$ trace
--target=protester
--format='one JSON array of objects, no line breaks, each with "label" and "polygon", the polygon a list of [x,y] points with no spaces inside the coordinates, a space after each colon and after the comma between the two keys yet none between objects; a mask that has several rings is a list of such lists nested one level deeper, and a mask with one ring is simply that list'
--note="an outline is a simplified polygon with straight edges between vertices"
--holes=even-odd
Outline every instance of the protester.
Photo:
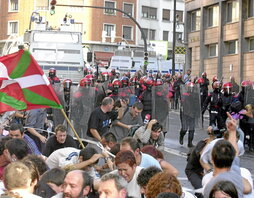
[{"label": "protester", "polygon": [[143,153],[140,151],[140,147],[138,143],[135,139],[131,137],[126,137],[128,138],[124,138],[121,142],[120,149],[122,151],[131,151],[134,155],[136,160],[136,164],[141,167],[146,168],[151,166],[155,166],[161,169],[161,167],[158,161],[150,155]]},{"label": "protester", "polygon": [[88,127],[87,136],[91,139],[97,141],[102,142],[102,136],[108,132],[111,120],[108,114],[109,111],[110,113],[112,109],[114,104],[114,100],[112,98],[108,97],[107,97],[103,99],[101,106],[96,108],[91,114],[88,123]]},{"label": "protester", "polygon": [[174,193],[168,192],[163,192],[159,194],[158,194],[156,198],[180,198],[180,196]]},{"label": "protester", "polygon": [[77,198],[84,197],[88,196],[93,193],[93,181],[91,177],[85,172],[81,170],[75,170],[68,172],[64,180],[63,187],[63,197],[66,198]]},{"label": "protester", "polygon": [[[234,156],[238,155],[238,150],[237,145],[238,144],[234,143],[234,147],[229,141],[223,140],[219,140],[215,145],[212,152],[212,158],[214,166],[214,175],[215,177],[210,180],[206,185],[204,189],[204,197],[209,197],[209,195],[214,184],[220,181],[225,180],[233,182],[237,189],[239,197],[243,197],[244,187],[243,179],[242,178],[240,172],[239,163],[239,159]],[[246,190],[246,193],[250,191]],[[247,188],[246,185],[245,188]]]},{"label": "protester", "polygon": [[[202,188],[202,179],[204,174],[204,170],[201,164],[200,163],[200,157],[203,152],[205,147],[212,141],[216,138],[216,130],[215,132],[212,126],[210,126],[207,128],[207,132],[209,136],[209,137],[202,140],[198,142],[196,146],[192,149],[188,156],[187,161],[187,163],[185,169],[185,173],[188,179],[194,188],[194,189],[198,189]],[[195,194],[198,198],[202,198],[203,197],[201,193],[195,193]]]},{"label": "protester", "polygon": [[142,195],[143,193],[146,197],[147,195],[147,185],[150,179],[156,174],[160,172],[162,172],[162,170],[154,166],[152,166],[141,170],[139,174],[138,173],[137,182],[140,187]]},{"label": "protester", "polygon": [[132,107],[126,109],[121,119],[117,119],[114,121],[113,122],[111,127],[110,130],[116,137],[117,139],[117,141],[121,141],[124,138],[128,136],[128,132],[130,128],[134,125],[142,125],[143,123],[141,115],[141,113],[143,109],[143,105],[141,102],[137,102],[133,104]]},{"label": "protester", "polygon": [[137,166],[136,160],[134,154],[130,151],[120,151],[116,156],[115,161],[116,167],[117,165],[117,170],[113,171],[112,174],[117,174],[123,177],[127,182],[128,183],[126,189],[127,187],[127,192],[130,197],[137,198],[141,198],[141,194],[139,185],[137,183],[137,178],[142,168],[142,167]]},{"label": "protester", "polygon": [[127,198],[127,192],[126,185],[127,187],[127,182],[122,176],[110,173],[103,175],[100,181],[99,186],[98,193],[99,191],[99,197],[102,198]]},{"label": "protester", "polygon": [[34,109],[27,111],[27,116],[26,118],[25,125],[27,128],[28,134],[35,142],[40,152],[42,152],[46,142],[46,137],[44,137],[48,134],[42,130],[44,130],[44,125],[46,121],[46,115],[47,117],[46,109],[42,109]]},{"label": "protester", "polygon": [[63,190],[63,186],[64,180],[66,173],[63,169],[59,168],[53,168],[44,173],[41,177],[39,183],[38,181],[37,187],[35,193],[36,195],[41,196],[44,198],[49,198],[57,194],[57,193],[61,193]]},{"label": "protester", "polygon": [[55,135],[51,136],[47,141],[44,149],[43,154],[44,155],[47,157],[53,152],[58,149],[68,147],[72,147],[77,148],[77,144],[73,138],[73,137],[67,134],[67,128],[63,125],[59,124],[61,125],[56,126],[55,129]]},{"label": "protester", "polygon": [[11,139],[11,137],[2,137],[0,140],[0,180],[4,179],[1,177],[3,177],[4,169],[10,162],[8,150],[6,149],[6,145],[5,147],[7,141]]},{"label": "protester", "polygon": [[141,149],[142,154],[143,153],[145,153],[150,155],[156,159],[159,163],[163,171],[167,171],[173,175],[176,176],[180,173],[179,172],[177,169],[164,159],[163,153],[159,150],[154,147],[155,146],[149,145],[147,145],[145,146]]},{"label": "protester", "polygon": [[34,184],[31,182],[33,182],[29,168],[24,163],[20,162],[11,162],[6,168],[4,174],[4,184],[7,191],[6,194],[11,196],[15,195],[19,195],[20,197],[39,198],[39,196],[33,194],[33,190]]},{"label": "protester", "polygon": [[213,187],[210,193],[209,198],[219,198],[223,196],[223,197],[238,198],[239,198],[238,193],[236,189],[236,188],[232,182],[228,181],[221,181],[217,183],[213,186]]},{"label": "protester", "polygon": [[19,124],[14,123],[10,125],[9,134],[10,137],[15,138],[21,138],[25,141],[27,145],[29,150],[29,154],[41,155],[41,153],[38,149],[38,148],[33,139],[28,136],[28,135],[24,133],[24,129],[22,125],[20,124]]},{"label": "protester", "polygon": [[142,126],[139,128],[138,128],[133,137],[135,139],[139,142],[141,143],[141,147],[147,145],[152,145],[159,149],[160,150],[164,150],[164,136],[162,132],[162,125],[160,125],[156,119],[154,119],[150,121],[149,122],[147,125]]},{"label": "protester", "polygon": [[156,196],[163,192],[170,192],[175,193],[179,196],[183,198],[195,198],[195,196],[188,192],[182,189],[181,185],[177,178],[169,173],[167,172],[162,172],[153,176],[149,181],[147,185],[147,194],[146,198],[156,198]]},{"label": "protester", "polygon": [[23,159],[25,157],[29,154],[28,151],[28,147],[26,143],[23,139],[11,139],[6,142],[5,146],[7,150],[8,161],[12,162]]}]

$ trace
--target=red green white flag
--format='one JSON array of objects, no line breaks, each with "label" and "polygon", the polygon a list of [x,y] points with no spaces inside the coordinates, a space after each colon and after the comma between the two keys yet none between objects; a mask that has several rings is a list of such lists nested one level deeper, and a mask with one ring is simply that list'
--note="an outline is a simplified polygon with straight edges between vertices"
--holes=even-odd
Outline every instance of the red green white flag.
[{"label": "red green white flag", "polygon": [[27,51],[23,50],[19,50],[18,52],[1,57],[0,58],[0,113],[8,111],[19,110],[27,110],[41,108],[54,108],[63,109],[48,79],[36,61],[31,54]]}]

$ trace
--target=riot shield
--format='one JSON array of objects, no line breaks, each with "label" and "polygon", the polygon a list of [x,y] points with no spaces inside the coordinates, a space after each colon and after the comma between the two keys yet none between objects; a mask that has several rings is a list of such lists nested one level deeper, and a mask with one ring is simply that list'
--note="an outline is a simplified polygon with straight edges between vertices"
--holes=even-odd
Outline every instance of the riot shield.
[{"label": "riot shield", "polygon": [[168,90],[168,86],[165,84],[158,86],[153,86],[152,89],[152,119],[156,119],[163,127],[163,131],[167,131],[168,130],[169,114],[169,107],[167,98]]},{"label": "riot shield", "polygon": [[95,105],[95,88],[93,87],[81,87],[79,86],[75,88],[75,91],[73,88],[73,94],[70,107],[70,117],[74,127],[80,138],[85,138],[88,126],[88,121],[91,113],[94,109]]},{"label": "riot shield", "polygon": [[244,107],[248,104],[252,104],[254,107],[254,86],[252,85],[250,86],[245,87],[244,103],[243,105]]},{"label": "riot shield", "polygon": [[195,84],[194,87],[190,87],[186,85],[181,85],[180,89],[181,97],[181,107],[180,111],[181,117],[182,126],[184,129],[185,130],[192,130],[193,126],[194,128],[201,127],[201,104],[200,89],[199,84]]},{"label": "riot shield", "polygon": [[118,99],[122,99],[126,100],[129,105],[131,103],[129,102],[133,103],[133,101],[131,101],[131,97],[135,95],[135,90],[134,86],[126,86],[128,87],[119,88],[118,91]]},{"label": "riot shield", "polygon": [[[60,102],[64,109],[65,109],[67,105],[64,98],[64,89],[62,83],[56,83],[52,85],[53,89],[54,89],[56,94],[59,99]],[[62,110],[56,109],[52,109],[53,119],[53,123],[54,127],[55,127],[60,124],[64,124],[65,120],[65,119],[61,111]]]},{"label": "riot shield", "polygon": [[96,107],[100,106],[103,99],[104,98],[107,96],[108,82],[109,81],[102,83],[98,83],[95,87],[95,107]]}]

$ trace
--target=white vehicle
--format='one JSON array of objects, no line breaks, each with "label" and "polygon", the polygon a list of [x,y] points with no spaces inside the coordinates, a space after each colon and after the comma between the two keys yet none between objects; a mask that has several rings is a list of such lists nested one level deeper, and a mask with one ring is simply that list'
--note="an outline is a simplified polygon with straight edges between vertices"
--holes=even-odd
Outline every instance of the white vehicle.
[{"label": "white vehicle", "polygon": [[78,82],[83,76],[84,60],[83,56],[82,41],[82,36],[80,32],[55,31],[37,30],[33,30],[31,31],[27,31],[24,36],[24,42],[29,45],[29,50],[32,54],[38,63],[42,68],[45,74],[47,75],[50,68],[55,68],[57,72],[57,76],[62,80],[69,78],[74,82]]},{"label": "white vehicle", "polygon": [[[144,60],[144,58],[142,57],[134,57],[132,58],[128,56],[113,56],[111,59],[110,65],[110,69],[115,69],[120,71],[121,73],[128,72],[134,73],[139,70],[143,70]],[[157,58],[153,57],[151,59],[150,57],[148,61],[147,72],[150,71],[154,72],[160,71],[161,73],[165,73],[172,72],[172,60],[158,60]],[[182,65],[179,69],[178,66],[175,70],[176,72],[183,71]]]}]

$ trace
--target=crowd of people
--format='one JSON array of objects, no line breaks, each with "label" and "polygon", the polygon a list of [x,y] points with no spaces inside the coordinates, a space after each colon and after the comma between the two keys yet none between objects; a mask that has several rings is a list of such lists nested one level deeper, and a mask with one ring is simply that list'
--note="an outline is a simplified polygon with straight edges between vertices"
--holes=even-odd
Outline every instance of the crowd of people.
[{"label": "crowd of people", "polygon": [[[121,75],[114,70],[110,72],[94,73],[85,68],[83,77],[73,93],[74,84],[69,78],[62,82],[56,75],[56,69],[50,68],[48,79],[53,86],[58,85],[62,87],[63,102],[64,109],[69,118],[79,130],[78,134],[83,137],[84,148],[75,139],[69,128],[68,124],[59,118],[57,111],[50,109],[35,109],[24,112],[20,111],[4,113],[1,117],[0,162],[0,197],[32,197],[97,198],[142,198],[163,198],[167,197],[188,198],[254,197],[253,188],[253,182],[249,170],[240,167],[240,156],[244,154],[246,147],[252,152],[254,148],[253,107],[251,103],[252,85],[249,81],[241,82],[241,92],[234,82],[221,83],[216,77],[210,82],[205,72],[199,77],[192,77],[190,68],[183,76],[180,72],[173,76],[169,73],[164,74],[148,72],[145,76],[139,71],[132,76],[129,72]],[[170,108],[180,112],[180,119],[179,144],[184,145],[184,137],[188,132],[188,144],[189,152],[185,170],[185,174],[194,188],[193,192],[187,191],[177,178],[180,171],[169,162],[165,160],[163,155],[165,135],[168,131],[168,118]],[[208,137],[193,145],[195,130],[199,123],[203,123],[203,116],[208,108],[209,114],[209,125],[207,129]],[[54,130],[49,133],[48,128]]]}]

